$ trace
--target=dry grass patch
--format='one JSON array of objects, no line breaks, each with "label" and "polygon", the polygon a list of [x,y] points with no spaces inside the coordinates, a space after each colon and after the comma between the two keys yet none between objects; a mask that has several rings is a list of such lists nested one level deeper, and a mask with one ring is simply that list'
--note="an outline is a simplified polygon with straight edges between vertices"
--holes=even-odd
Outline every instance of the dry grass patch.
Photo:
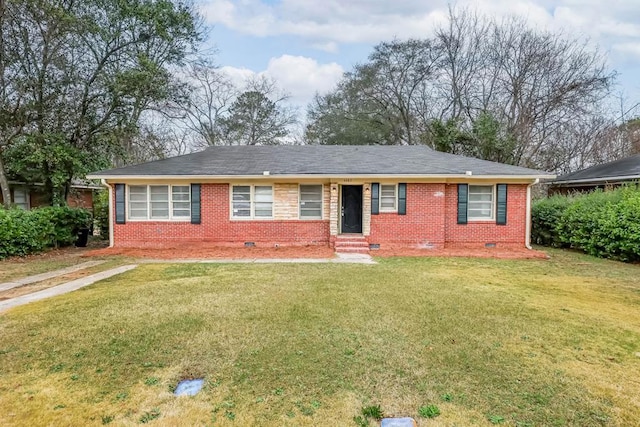
[{"label": "dry grass patch", "polygon": [[105,246],[108,242],[97,239],[91,239],[89,247],[83,248],[74,247],[74,246],[57,249],[51,249],[43,253],[36,254],[23,257],[13,257],[8,259],[0,260],[0,283],[10,281],[15,279],[47,272],[83,263],[87,261],[83,256],[91,251]]},{"label": "dry grass patch", "polygon": [[[95,266],[91,266],[86,268],[49,279],[9,289],[4,291],[0,291],[0,301],[3,300],[14,298],[56,286],[81,278],[100,272],[108,270],[124,264],[126,260],[116,257],[105,260],[107,261]],[[52,271],[60,268],[55,268],[47,271]],[[66,266],[75,265],[78,263]]]},{"label": "dry grass patch", "polygon": [[[503,421],[507,425],[632,425],[640,416],[640,387],[636,379],[640,376],[640,268],[558,251],[550,261],[520,261],[464,259],[384,259],[377,265],[314,264],[243,265],[225,264],[147,265],[64,296],[17,308],[0,317],[0,425],[48,424],[131,425],[147,422],[165,425],[357,425],[353,420],[367,406],[379,404],[386,415],[417,417],[420,407],[436,404],[441,412],[428,425],[486,425]],[[174,397],[171,392],[181,378],[204,376],[205,388],[195,397]]]}]

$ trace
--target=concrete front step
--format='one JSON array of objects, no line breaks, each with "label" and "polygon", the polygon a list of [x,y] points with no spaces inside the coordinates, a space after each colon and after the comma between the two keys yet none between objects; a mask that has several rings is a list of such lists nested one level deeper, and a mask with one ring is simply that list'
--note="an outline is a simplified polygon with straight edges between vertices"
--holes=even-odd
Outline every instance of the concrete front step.
[{"label": "concrete front step", "polygon": [[339,253],[341,252],[344,253],[369,253],[369,249],[368,246],[366,247],[335,247],[335,251]]},{"label": "concrete front step", "polygon": [[335,246],[338,247],[364,247],[368,248],[369,244],[365,241],[336,241]]}]

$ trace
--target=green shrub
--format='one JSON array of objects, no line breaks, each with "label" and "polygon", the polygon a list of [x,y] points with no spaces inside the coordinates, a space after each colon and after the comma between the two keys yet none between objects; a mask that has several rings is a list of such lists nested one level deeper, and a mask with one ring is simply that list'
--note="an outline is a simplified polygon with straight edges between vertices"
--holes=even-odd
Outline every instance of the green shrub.
[{"label": "green shrub", "polygon": [[629,262],[640,260],[640,190],[634,186],[629,186],[610,191],[598,191],[572,197],[562,197],[558,196],[538,202],[532,210],[532,239],[535,243],[557,247],[562,246],[575,248],[594,256],[616,259]]},{"label": "green shrub", "polygon": [[12,256],[22,256],[43,250],[46,246],[46,233],[54,228],[49,226],[43,229],[43,224],[40,224],[39,218],[27,211],[19,209],[0,209],[0,259]]},{"label": "green shrub", "polygon": [[566,245],[561,240],[558,231],[556,227],[565,211],[571,203],[572,198],[559,195],[533,202],[531,214],[532,216],[532,229],[531,236],[532,242],[541,245],[555,247],[561,247]]},{"label": "green shrub", "polygon": [[91,213],[84,209],[72,208],[66,207],[47,207],[26,211],[19,209],[0,209],[0,259],[12,256],[22,256],[42,251],[48,247],[58,247],[71,245],[76,241],[78,229],[90,226],[91,220]]}]

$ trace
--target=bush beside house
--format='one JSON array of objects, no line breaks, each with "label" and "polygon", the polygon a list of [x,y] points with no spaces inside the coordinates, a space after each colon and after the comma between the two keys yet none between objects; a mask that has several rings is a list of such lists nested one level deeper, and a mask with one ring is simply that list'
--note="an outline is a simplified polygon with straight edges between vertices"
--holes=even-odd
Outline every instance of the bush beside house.
[{"label": "bush beside house", "polygon": [[27,211],[20,209],[0,209],[0,259],[12,256],[22,256],[38,252],[50,247],[56,247],[69,246],[76,241],[78,229],[89,227],[91,220],[91,213],[84,209],[65,207],[45,207]]},{"label": "bush beside house", "polygon": [[567,196],[556,196],[538,201],[532,206],[532,241],[537,244],[556,247],[568,247],[581,250],[591,255],[630,262],[640,260],[640,189],[631,186],[609,191],[596,191],[588,194]]}]

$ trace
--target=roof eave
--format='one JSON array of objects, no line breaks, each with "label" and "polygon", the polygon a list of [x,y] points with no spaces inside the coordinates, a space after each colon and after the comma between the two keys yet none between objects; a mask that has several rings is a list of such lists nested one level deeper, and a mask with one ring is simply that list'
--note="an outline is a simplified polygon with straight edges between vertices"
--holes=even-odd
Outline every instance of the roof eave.
[{"label": "roof eave", "polygon": [[626,176],[603,177],[595,178],[587,178],[574,180],[558,181],[558,180],[551,183],[553,185],[581,184],[588,183],[602,183],[622,181],[627,181],[631,180],[640,179],[640,175],[628,175]]},{"label": "roof eave", "polygon": [[463,174],[283,174],[255,175],[120,175],[98,174],[91,174],[86,177],[92,179],[119,180],[218,180],[231,179],[229,180],[256,179],[308,179],[312,178],[323,179],[434,179],[485,179],[489,180],[510,179],[535,180],[538,179],[554,179],[557,175],[549,174],[514,175],[496,174],[471,175]]}]

